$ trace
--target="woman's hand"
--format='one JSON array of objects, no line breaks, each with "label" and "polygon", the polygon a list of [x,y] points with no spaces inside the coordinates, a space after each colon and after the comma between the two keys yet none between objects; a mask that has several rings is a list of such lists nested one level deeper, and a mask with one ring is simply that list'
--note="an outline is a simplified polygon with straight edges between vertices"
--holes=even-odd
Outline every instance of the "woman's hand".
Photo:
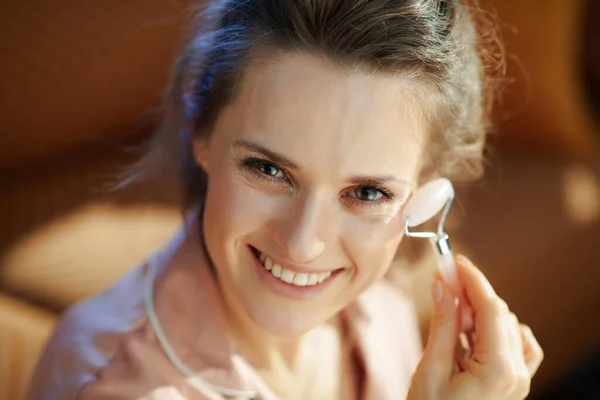
[{"label": "woman's hand", "polygon": [[472,348],[469,355],[460,360],[456,360],[456,350],[459,339],[460,313],[454,297],[445,287],[438,275],[433,286],[435,305],[430,327],[429,339],[422,358],[417,368],[409,391],[408,400],[460,400],[464,399],[509,400],[522,400],[529,394],[531,379],[536,372],[543,358],[542,349],[529,328],[519,322],[503,300],[498,297],[490,284],[481,271],[465,258],[457,257],[457,273],[474,314],[474,331],[470,333]]}]

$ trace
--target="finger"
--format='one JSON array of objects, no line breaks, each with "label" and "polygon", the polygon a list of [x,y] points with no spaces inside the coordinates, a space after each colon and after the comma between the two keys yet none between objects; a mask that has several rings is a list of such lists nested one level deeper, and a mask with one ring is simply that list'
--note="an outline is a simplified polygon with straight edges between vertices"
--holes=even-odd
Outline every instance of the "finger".
[{"label": "finger", "polygon": [[532,331],[527,325],[521,324],[520,329],[521,337],[523,345],[524,360],[528,370],[530,377],[534,376],[542,362],[544,358],[544,354],[542,349],[534,335]]},{"label": "finger", "polygon": [[451,377],[454,369],[454,359],[458,338],[459,322],[458,307],[453,296],[443,282],[437,273],[432,286],[432,292],[435,303],[433,312],[430,323],[429,336],[422,360],[422,362],[428,370],[430,375],[437,381],[445,382]]},{"label": "finger", "polygon": [[474,327],[474,323],[473,316],[474,312],[467,299],[465,294],[459,297],[459,301],[461,313],[461,332],[471,332]]},{"label": "finger", "polygon": [[526,398],[530,391],[531,379],[528,369],[525,362],[523,342],[522,342],[520,325],[518,319],[514,313],[509,312],[506,318],[506,325],[507,333],[511,342],[512,354],[512,366],[514,370],[514,377],[513,398],[520,399]]},{"label": "finger", "polygon": [[451,293],[456,297],[457,297],[460,304],[461,322],[461,332],[470,332],[473,328],[473,315],[472,310],[466,298],[458,277],[456,269],[456,259],[450,254],[439,257],[438,264],[438,270],[443,281]]},{"label": "finger", "polygon": [[480,270],[464,257],[457,257],[457,272],[467,298],[474,311],[474,321],[477,338],[473,351],[473,359],[477,362],[492,368],[505,368],[511,357],[512,353],[511,341],[506,329],[506,318],[508,314],[508,308],[505,302],[498,297],[491,285]]},{"label": "finger", "polygon": [[458,255],[456,258],[457,275],[466,296],[468,303],[475,313],[479,310],[488,306],[490,301],[498,298],[497,294],[490,283],[481,271],[468,259],[462,255]]},{"label": "finger", "polygon": [[525,363],[524,350],[521,335],[521,331],[518,319],[514,313],[511,312],[506,315],[506,328],[509,338],[511,345],[511,349],[512,359],[517,370],[521,372],[527,372],[527,368]]}]

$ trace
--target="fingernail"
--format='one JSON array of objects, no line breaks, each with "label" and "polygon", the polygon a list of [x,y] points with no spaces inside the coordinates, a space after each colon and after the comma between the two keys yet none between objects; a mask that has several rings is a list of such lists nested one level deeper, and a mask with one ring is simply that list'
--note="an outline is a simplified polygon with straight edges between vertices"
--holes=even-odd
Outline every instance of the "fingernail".
[{"label": "fingernail", "polygon": [[463,308],[462,311],[462,330],[465,331],[470,331],[474,328],[474,323],[473,318],[471,313],[468,308]]},{"label": "fingernail", "polygon": [[466,352],[470,351],[471,345],[470,347],[469,341],[466,334],[463,332],[462,331],[459,335],[459,342],[464,351],[468,351]]},{"label": "fingernail", "polygon": [[435,302],[439,304],[443,301],[444,297],[444,288],[442,283],[439,279],[435,279],[434,286],[434,296]]},{"label": "fingernail", "polygon": [[457,254],[459,255],[456,255],[456,259],[459,263],[467,265],[473,265],[473,264],[470,259],[469,259],[465,256],[461,254]]}]

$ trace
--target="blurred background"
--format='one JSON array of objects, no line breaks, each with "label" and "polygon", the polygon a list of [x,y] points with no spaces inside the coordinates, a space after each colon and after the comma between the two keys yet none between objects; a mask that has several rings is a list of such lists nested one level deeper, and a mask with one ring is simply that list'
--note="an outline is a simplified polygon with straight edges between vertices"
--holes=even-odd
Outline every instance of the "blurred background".
[{"label": "blurred background", "polygon": [[[108,190],[124,167],[136,159],[155,124],[162,96],[189,11],[190,0],[61,0],[0,1],[0,399],[21,400],[35,361],[60,312],[75,302],[101,291],[171,237],[181,220],[177,194],[153,183],[117,192]],[[600,399],[600,122],[600,3],[596,0],[491,0],[499,16],[508,57],[507,82],[497,113],[498,128],[492,136],[485,179],[458,189],[459,222],[451,231],[455,248],[471,257],[484,271],[521,320],[533,328],[547,356],[533,383],[531,399]],[[406,270],[417,304],[424,334],[431,306],[428,293],[434,265],[426,259]]]}]

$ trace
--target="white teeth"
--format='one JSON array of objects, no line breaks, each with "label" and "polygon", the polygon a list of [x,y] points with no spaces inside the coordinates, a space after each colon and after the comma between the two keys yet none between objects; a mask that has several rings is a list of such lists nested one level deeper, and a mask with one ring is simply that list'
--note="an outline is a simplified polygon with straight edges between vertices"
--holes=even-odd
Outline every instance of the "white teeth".
[{"label": "white teeth", "polygon": [[314,273],[312,273],[308,275],[308,279],[306,285],[314,285],[318,283],[318,274]]},{"label": "white teeth", "polygon": [[277,278],[280,278],[282,272],[282,268],[279,265],[275,264],[271,271],[272,275]]},{"label": "white teeth", "polygon": [[326,272],[328,273],[322,273],[318,274],[318,283],[322,283],[323,281],[331,276],[331,272]]},{"label": "white teeth", "polygon": [[283,269],[281,275],[280,279],[285,282],[288,283],[292,283],[294,280],[294,272],[287,270]]},{"label": "white teeth", "polygon": [[306,286],[308,281],[308,274],[304,273],[299,273],[301,274],[295,274],[293,282],[294,285],[301,286]]},{"label": "white teeth", "polygon": [[323,282],[331,276],[331,272],[321,273],[293,273],[295,272],[283,268],[261,253],[259,258],[264,267],[275,277],[286,283],[301,287],[317,285]]}]

